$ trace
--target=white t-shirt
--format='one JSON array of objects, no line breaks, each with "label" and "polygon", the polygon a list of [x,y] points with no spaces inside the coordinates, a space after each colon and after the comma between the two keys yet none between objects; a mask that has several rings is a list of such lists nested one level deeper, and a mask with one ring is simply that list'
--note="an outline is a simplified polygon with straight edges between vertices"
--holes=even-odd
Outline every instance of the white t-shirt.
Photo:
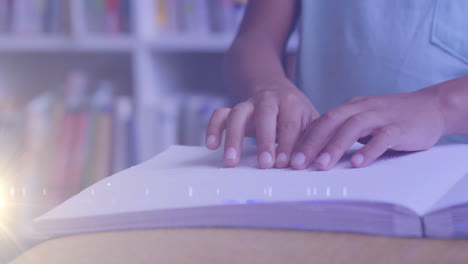
[{"label": "white t-shirt", "polygon": [[[302,0],[301,29],[301,43],[297,79],[298,85],[311,100],[321,114],[352,97],[407,92],[414,91],[441,82],[468,74],[468,0]],[[461,135],[450,138],[468,141],[468,136]]]}]

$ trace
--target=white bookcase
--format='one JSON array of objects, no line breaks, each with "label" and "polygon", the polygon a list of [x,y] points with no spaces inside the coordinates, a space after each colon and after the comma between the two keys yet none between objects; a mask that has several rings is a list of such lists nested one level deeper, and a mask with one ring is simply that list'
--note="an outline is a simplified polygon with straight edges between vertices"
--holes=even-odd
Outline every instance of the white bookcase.
[{"label": "white bookcase", "polygon": [[[76,10],[78,0],[72,0],[70,16],[70,33],[62,36],[22,36],[0,35],[0,90],[14,89],[24,91],[32,96],[41,91],[52,88],[70,71],[83,69],[97,78],[110,79],[134,97],[135,104],[137,132],[140,161],[148,158],[155,154],[151,149],[145,150],[146,142],[142,142],[144,130],[145,116],[141,114],[145,107],[156,103],[162,94],[182,92],[197,93],[223,94],[221,67],[222,59],[234,36],[233,34],[216,35],[212,34],[165,34],[157,32],[154,20],[156,7],[154,0],[132,0],[132,31],[130,35],[96,36],[83,31],[84,18],[81,10]],[[297,46],[297,39],[291,39],[289,50],[295,50]]]},{"label": "white bookcase", "polygon": [[[70,16],[70,32],[60,35],[26,35],[0,34],[0,99],[9,98],[10,93],[19,94],[25,101],[46,90],[60,88],[69,72],[80,70],[88,72],[97,80],[111,80],[121,90],[133,97],[135,109],[136,140],[138,152],[138,160],[142,161],[157,154],[152,139],[157,140],[153,135],[159,124],[147,125],[152,123],[151,116],[145,115],[145,109],[159,103],[162,95],[184,93],[193,94],[208,94],[223,95],[221,64],[224,53],[228,48],[235,34],[164,34],[157,31],[154,19],[156,9],[154,0],[131,0],[132,31],[127,35],[95,35],[84,32],[82,24],[86,21],[81,10],[76,10],[80,0],[68,0],[72,2]],[[298,44],[297,39],[291,39],[289,49],[294,52]],[[0,240],[0,252],[4,251],[1,244]]]}]

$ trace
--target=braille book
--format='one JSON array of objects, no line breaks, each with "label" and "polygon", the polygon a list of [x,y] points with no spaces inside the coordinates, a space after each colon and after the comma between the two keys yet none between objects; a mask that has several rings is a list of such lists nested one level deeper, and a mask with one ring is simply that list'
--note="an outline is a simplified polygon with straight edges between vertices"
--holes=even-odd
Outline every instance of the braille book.
[{"label": "braille book", "polygon": [[426,151],[405,153],[389,152],[367,167],[358,169],[350,167],[348,160],[350,154],[361,146],[356,144],[339,163],[336,168],[329,171],[317,171],[312,167],[306,170],[276,169],[261,170],[257,168],[255,146],[245,146],[240,165],[235,168],[223,167],[222,150],[211,151],[201,147],[174,146],[152,159],[100,181],[35,220],[36,231],[45,236],[60,236],[81,233],[118,230],[181,227],[238,227],[280,229],[291,229],[363,233],[379,235],[416,237],[468,237],[468,145],[447,145],[437,146]]}]

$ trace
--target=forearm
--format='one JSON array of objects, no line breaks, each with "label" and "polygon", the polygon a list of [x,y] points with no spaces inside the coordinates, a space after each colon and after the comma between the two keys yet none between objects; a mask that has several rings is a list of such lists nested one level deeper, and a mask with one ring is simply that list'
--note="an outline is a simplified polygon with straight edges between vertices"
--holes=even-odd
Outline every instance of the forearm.
[{"label": "forearm", "polygon": [[429,88],[436,92],[441,112],[443,113],[445,124],[445,135],[456,134],[468,134],[468,75],[439,84]]},{"label": "forearm", "polygon": [[253,94],[265,89],[272,89],[285,88],[279,83],[287,82],[287,77],[282,62],[282,51],[278,51],[266,37],[258,36],[250,36],[247,34],[238,37],[229,51],[226,56],[224,67],[224,73],[227,86],[234,94],[242,98],[250,97]]},{"label": "forearm", "polygon": [[225,57],[224,70],[226,85],[232,92],[243,100],[263,90],[267,89],[294,88],[294,86],[288,79],[283,66],[282,61],[286,44],[289,37],[295,25],[300,8],[300,0],[250,0],[243,20],[240,27],[239,32],[232,46]]}]

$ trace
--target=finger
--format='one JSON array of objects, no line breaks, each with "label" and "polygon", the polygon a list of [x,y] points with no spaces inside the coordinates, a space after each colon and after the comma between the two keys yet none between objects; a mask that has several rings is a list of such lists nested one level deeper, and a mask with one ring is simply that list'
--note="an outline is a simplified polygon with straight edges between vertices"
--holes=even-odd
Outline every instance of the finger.
[{"label": "finger", "polygon": [[337,128],[348,118],[359,111],[359,108],[352,106],[351,107],[345,106],[340,106],[324,114],[314,121],[309,126],[295,145],[291,161],[291,167],[294,169],[303,169],[308,168],[317,157],[318,154],[334,135]]},{"label": "finger", "polygon": [[268,101],[256,105],[255,110],[255,123],[257,143],[257,150],[259,167],[263,169],[271,168],[274,166],[275,154],[276,127],[277,123],[278,113],[278,104],[273,101]]},{"label": "finger", "polygon": [[230,111],[226,124],[226,133],[224,151],[224,162],[226,166],[232,167],[238,164],[240,157],[240,153],[243,139],[245,132],[246,124],[251,120],[254,109],[253,105],[250,101],[246,101],[237,105]]},{"label": "finger", "polygon": [[285,168],[289,166],[290,156],[293,148],[300,135],[302,126],[301,121],[304,114],[299,111],[280,111],[278,118],[278,123],[277,127],[278,135],[277,134],[278,142],[278,146],[276,150],[277,155],[276,156],[275,166],[278,168]]},{"label": "finger", "polygon": [[369,135],[377,128],[383,126],[383,119],[378,117],[379,116],[372,112],[362,112],[350,117],[338,128],[336,133],[326,146],[324,148],[314,163],[317,169],[322,170],[327,170],[333,167],[341,158],[346,151],[360,138]]},{"label": "finger", "polygon": [[255,138],[256,136],[255,126],[254,122],[249,122],[247,125],[246,129],[245,134],[246,137]]},{"label": "finger", "polygon": [[389,149],[390,149],[393,143],[395,143],[401,133],[399,128],[395,126],[388,126],[379,130],[372,138],[369,142],[352,156],[350,160],[352,166],[357,168],[366,166],[375,160]]},{"label": "finger", "polygon": [[226,122],[231,108],[220,108],[216,109],[210,118],[208,125],[206,136],[206,147],[213,150],[219,148],[221,142],[222,134],[226,126]]}]

